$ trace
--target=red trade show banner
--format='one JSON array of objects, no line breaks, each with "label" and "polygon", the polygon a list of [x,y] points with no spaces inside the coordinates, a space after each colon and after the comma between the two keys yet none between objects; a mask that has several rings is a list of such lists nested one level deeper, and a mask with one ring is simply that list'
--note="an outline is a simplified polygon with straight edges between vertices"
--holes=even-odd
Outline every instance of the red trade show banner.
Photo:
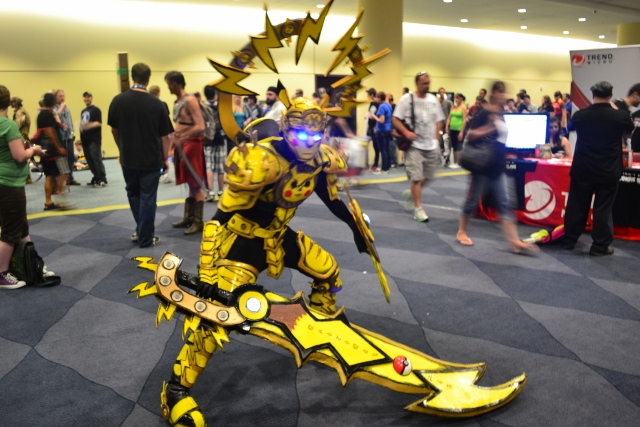
[{"label": "red trade show banner", "polygon": [[[536,159],[509,159],[506,164],[509,194],[512,202],[515,202],[515,212],[517,220],[521,223],[548,228],[553,228],[564,223],[564,215],[567,202],[570,179],[569,173],[571,165],[571,160],[555,159],[548,160]],[[613,208],[614,229],[616,237],[628,240],[640,240],[640,169],[625,169],[621,178]],[[492,220],[498,220],[496,212],[490,208],[492,200],[482,200],[477,216]],[[592,220],[592,211],[588,218],[590,224]],[[586,230],[590,230],[589,224]]]}]

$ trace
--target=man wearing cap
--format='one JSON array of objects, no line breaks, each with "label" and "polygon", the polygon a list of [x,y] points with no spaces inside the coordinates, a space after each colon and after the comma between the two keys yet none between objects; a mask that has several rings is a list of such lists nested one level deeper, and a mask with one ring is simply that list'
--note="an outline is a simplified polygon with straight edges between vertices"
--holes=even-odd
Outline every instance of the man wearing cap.
[{"label": "man wearing cap", "polygon": [[280,100],[278,96],[278,89],[272,86],[268,88],[266,96],[266,106],[264,109],[264,118],[272,119],[277,122],[281,122],[282,115],[286,108],[284,104]]},{"label": "man wearing cap", "polygon": [[587,224],[589,211],[594,192],[592,243],[589,254],[594,256],[611,255],[614,251],[610,246],[614,239],[612,208],[617,190],[619,180],[622,174],[622,149],[621,140],[624,133],[632,130],[633,126],[629,115],[613,108],[610,103],[613,88],[610,83],[603,81],[592,85],[593,104],[586,108],[575,113],[568,124],[568,131],[577,131],[577,141],[570,173],[571,181],[564,222],[565,234],[563,244],[564,249],[572,250]]},{"label": "man wearing cap", "polygon": [[83,149],[87,163],[93,175],[92,179],[87,185],[97,187],[105,187],[108,185],[105,168],[103,163],[101,143],[102,139],[101,129],[102,121],[101,109],[92,104],[93,99],[91,92],[83,92],[83,98],[86,108],[82,110],[81,115],[80,135]]}]

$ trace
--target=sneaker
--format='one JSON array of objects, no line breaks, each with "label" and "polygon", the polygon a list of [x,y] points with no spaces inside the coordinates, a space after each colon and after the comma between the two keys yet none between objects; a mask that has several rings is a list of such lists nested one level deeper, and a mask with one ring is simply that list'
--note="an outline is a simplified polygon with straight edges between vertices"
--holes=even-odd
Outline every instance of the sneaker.
[{"label": "sneaker", "polygon": [[137,233],[134,232],[131,236],[131,240],[132,242],[137,243],[138,241],[138,237]]},{"label": "sneaker", "polygon": [[461,166],[455,163],[451,163],[449,166],[450,169],[460,169],[461,167]]},{"label": "sneaker", "polygon": [[414,219],[419,222],[428,222],[429,218],[422,207],[421,207],[414,209]]},{"label": "sneaker", "polygon": [[75,186],[79,186],[81,185],[78,181],[74,180],[73,180],[69,182],[68,185]]},{"label": "sneaker", "polygon": [[94,183],[94,188],[108,187],[108,183],[105,181],[99,180]]},{"label": "sneaker", "polygon": [[414,211],[415,207],[412,196],[410,190],[407,190],[403,191],[402,196],[404,200],[404,204],[405,210],[410,211],[408,212]]},{"label": "sneaker", "polygon": [[376,166],[371,166],[373,167],[369,168],[369,171],[373,172],[378,171],[378,167]]},{"label": "sneaker", "polygon": [[55,273],[52,271],[48,271],[47,266],[46,268],[46,264],[44,267],[43,265],[43,276],[46,277],[50,277],[55,276]]},{"label": "sneaker", "polygon": [[94,178],[92,178],[90,182],[85,185],[89,186],[94,186],[96,182],[95,176]]},{"label": "sneaker", "polygon": [[210,192],[207,192],[205,197],[204,200],[206,202],[211,202],[215,201],[215,195],[213,191],[208,191]]},{"label": "sneaker", "polygon": [[21,287],[26,286],[26,282],[18,280],[13,274],[8,271],[0,274],[0,289],[16,289]]},{"label": "sneaker", "polygon": [[213,200],[215,201],[219,201],[221,198],[223,194],[223,191],[221,190],[219,190],[216,195],[215,195]]},{"label": "sneaker", "polygon": [[[160,243],[161,239],[159,237],[155,236],[152,238],[152,242],[147,246],[144,246],[144,247],[148,247],[155,246]],[[143,246],[139,246],[142,248],[143,248]]]},{"label": "sneaker", "polygon": [[379,175],[384,172],[380,170],[376,170],[372,172],[375,175]]}]

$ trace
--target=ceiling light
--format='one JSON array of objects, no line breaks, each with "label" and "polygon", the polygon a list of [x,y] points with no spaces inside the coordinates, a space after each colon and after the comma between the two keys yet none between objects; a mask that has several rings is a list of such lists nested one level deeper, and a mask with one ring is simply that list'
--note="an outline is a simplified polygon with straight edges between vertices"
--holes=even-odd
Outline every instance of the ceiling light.
[{"label": "ceiling light", "polygon": [[443,2],[448,3],[452,3],[453,0],[443,0]]},{"label": "ceiling light", "polygon": [[586,20],[586,18],[579,18],[578,21],[583,22],[587,21]]},{"label": "ceiling light", "polygon": [[529,27],[522,25],[524,26],[520,26],[520,29],[525,30]]},{"label": "ceiling light", "polygon": [[568,33],[569,35],[569,31],[563,31],[563,34],[567,35]]},{"label": "ceiling light", "polygon": [[600,39],[604,39],[605,37],[605,35],[600,35],[599,37]]},{"label": "ceiling light", "polygon": [[460,22],[464,23],[468,23],[469,22],[468,19],[461,19]]},{"label": "ceiling light", "polygon": [[322,4],[318,4],[317,7],[318,8],[322,9],[326,6]]},{"label": "ceiling light", "polygon": [[522,8],[517,10],[519,11],[517,12],[522,13],[526,13],[526,9]]}]

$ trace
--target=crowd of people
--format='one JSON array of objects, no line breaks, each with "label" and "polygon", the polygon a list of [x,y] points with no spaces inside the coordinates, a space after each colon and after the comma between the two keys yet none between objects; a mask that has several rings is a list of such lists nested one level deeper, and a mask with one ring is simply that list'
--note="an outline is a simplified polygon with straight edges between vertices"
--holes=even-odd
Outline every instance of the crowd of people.
[{"label": "crowd of people", "polygon": [[[592,255],[610,254],[612,238],[611,206],[620,172],[622,147],[640,151],[640,133],[635,135],[632,119],[640,123],[640,83],[631,87],[626,98],[611,100],[611,86],[603,81],[593,86],[594,105],[573,116],[570,95],[556,91],[553,99],[545,95],[538,109],[531,103],[530,96],[522,89],[515,99],[507,98],[504,82],[494,82],[488,97],[485,89],[480,90],[474,104],[468,108],[463,93],[453,93],[453,103],[442,86],[436,93],[430,92],[431,77],[425,72],[416,75],[414,92],[405,87],[399,102],[395,105],[393,95],[370,88],[367,92],[370,102],[365,118],[375,155],[369,169],[375,174],[387,174],[391,168],[404,167],[410,186],[402,195],[407,209],[418,222],[427,222],[429,218],[422,204],[422,194],[440,165],[458,169],[463,146],[479,140],[489,141],[493,151],[491,165],[484,171],[471,173],[468,195],[462,207],[456,239],[461,245],[470,246],[474,244],[467,233],[467,227],[481,197],[490,193],[502,220],[506,238],[514,252],[534,252],[536,247],[520,241],[504,187],[505,142],[507,131],[503,114],[547,113],[549,117],[547,141],[554,155],[575,158],[571,171],[572,181],[567,209],[565,247],[571,250],[583,229],[585,211],[592,193],[596,193]],[[142,248],[160,243],[154,227],[158,182],[173,166],[177,185],[186,184],[190,193],[185,201],[183,219],[171,225],[185,228],[184,234],[201,233],[204,225],[203,206],[206,201],[218,201],[223,193],[227,153],[236,145],[222,130],[218,109],[218,93],[213,86],[205,86],[203,99],[199,92],[187,93],[184,75],[176,70],[164,76],[169,92],[176,97],[172,112],[159,98],[159,86],[148,87],[151,71],[144,63],[132,66],[133,87],[112,99],[107,120],[118,147],[128,198],[137,229],[130,239]],[[8,88],[0,86],[0,204],[1,208],[0,287],[10,288],[24,285],[7,271],[13,245],[22,240],[29,239],[24,186],[28,182],[30,159],[39,158],[38,168],[44,175],[45,210],[66,208],[66,203],[52,200],[54,196],[64,196],[66,185],[79,185],[73,171],[88,167],[93,175],[89,187],[100,188],[108,185],[102,154],[102,115],[89,91],[82,94],[85,107],[80,114],[79,141],[75,141],[73,121],[63,90],[50,90],[41,98],[35,134],[30,135],[31,119],[19,97],[10,97]],[[263,117],[280,123],[287,110],[276,87],[268,87],[265,102],[260,104],[256,96],[233,96],[233,116],[240,130]],[[336,118],[329,120],[327,135],[355,137],[355,124]],[[591,137],[604,119],[608,137],[606,150]],[[322,89],[312,95],[314,105],[329,106],[330,96]],[[411,142],[405,152],[398,151],[391,129]],[[566,134],[567,129],[576,131],[578,142],[574,154]],[[298,88],[293,99],[303,98],[303,91]],[[13,120],[8,119],[9,106],[14,109]]]}]

